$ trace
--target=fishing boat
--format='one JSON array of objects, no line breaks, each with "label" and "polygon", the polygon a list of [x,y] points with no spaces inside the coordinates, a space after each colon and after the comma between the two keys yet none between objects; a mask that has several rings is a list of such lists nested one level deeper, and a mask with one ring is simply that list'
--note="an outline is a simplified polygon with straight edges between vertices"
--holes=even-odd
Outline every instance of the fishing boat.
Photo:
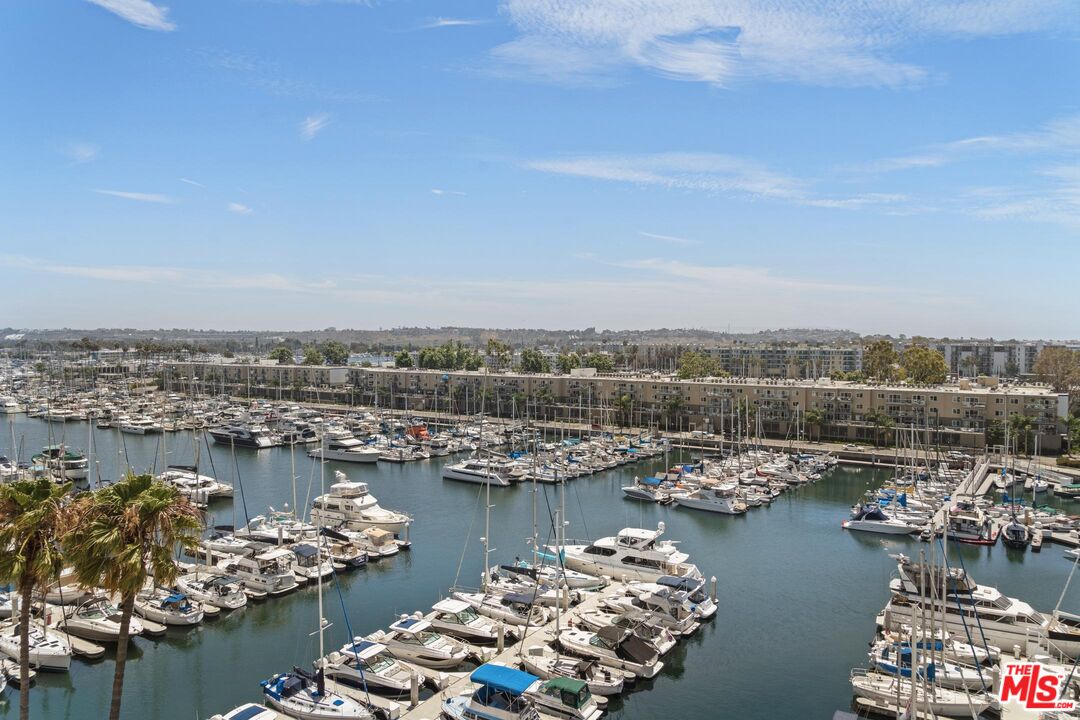
[{"label": "fishing boat", "polygon": [[665,530],[664,522],[659,522],[656,530],[637,528],[624,528],[615,537],[605,537],[588,544],[576,544],[572,540],[560,549],[549,546],[548,551],[557,557],[562,557],[566,566],[573,570],[593,575],[636,580],[653,581],[665,575],[700,578],[701,574],[697,567],[689,562],[688,555],[679,551],[673,542],[660,539]]},{"label": "fishing boat", "polygon": [[456,463],[449,463],[444,466],[442,472],[443,479],[492,485],[506,487],[512,484],[510,479],[505,475],[499,472],[496,464],[488,460],[469,459]]},{"label": "fishing boat", "polygon": [[999,529],[996,523],[970,500],[966,499],[959,499],[948,511],[945,531],[949,539],[968,544],[991,546],[996,544],[999,534]]}]

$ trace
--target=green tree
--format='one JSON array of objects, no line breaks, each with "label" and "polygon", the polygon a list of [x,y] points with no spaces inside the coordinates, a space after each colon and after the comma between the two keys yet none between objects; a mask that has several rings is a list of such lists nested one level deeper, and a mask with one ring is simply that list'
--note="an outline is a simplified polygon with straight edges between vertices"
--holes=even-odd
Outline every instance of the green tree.
[{"label": "green tree", "polygon": [[571,352],[569,353],[562,353],[558,356],[557,363],[558,371],[563,374],[569,374],[572,370],[581,367],[581,359],[577,352]]},{"label": "green tree", "polygon": [[172,556],[178,546],[194,552],[202,526],[200,511],[171,486],[156,480],[150,475],[136,475],[129,473],[125,478],[92,494],[83,495],[73,506],[74,523],[64,541],[64,548],[79,583],[88,587],[100,587],[121,597],[121,617],[109,720],[119,720],[131,618],[136,596],[151,576],[157,585],[168,587],[175,581],[178,571]]},{"label": "green tree", "polygon": [[633,398],[628,394],[622,394],[616,399],[614,404],[616,411],[616,416],[620,425],[626,427],[630,426],[632,423]]},{"label": "green tree", "polygon": [[1022,438],[1025,454],[1029,453],[1029,441],[1035,429],[1035,423],[1032,417],[1022,413],[1012,413],[1008,419],[1008,426],[1014,448],[1019,444],[1018,438]]},{"label": "green tree", "polygon": [[20,719],[25,720],[29,717],[30,664],[29,649],[30,610],[34,590],[45,587],[59,576],[64,564],[58,542],[65,528],[64,499],[71,485],[59,486],[47,478],[33,480],[22,480],[0,485],[0,565],[0,580],[13,584],[19,597],[19,621],[20,651],[19,655]]},{"label": "green tree", "polygon": [[662,414],[665,419],[665,429],[670,429],[671,420],[676,419],[680,419],[686,408],[685,400],[679,395],[674,395],[664,402],[662,409]]},{"label": "green tree", "polygon": [[902,365],[910,380],[919,384],[929,385],[944,383],[949,370],[944,357],[940,352],[921,345],[912,345],[903,351],[902,360]]},{"label": "green tree", "polygon": [[522,350],[520,367],[523,373],[549,373],[551,370],[550,364],[546,357],[539,350],[530,348]]},{"label": "green tree", "polygon": [[595,368],[598,373],[603,374],[613,373],[614,369],[614,362],[611,356],[605,353],[595,352],[590,352],[582,359],[582,367],[588,367]]},{"label": "green tree", "polygon": [[722,370],[718,360],[705,354],[694,351],[688,351],[681,354],[678,359],[678,377],[682,379],[691,379],[709,377],[724,377],[729,374]]},{"label": "green tree", "polygon": [[887,432],[893,428],[895,424],[893,420],[888,414],[878,410],[872,410],[863,417],[871,423],[874,429],[874,443],[876,448],[880,444],[882,432]]},{"label": "green tree", "polygon": [[820,431],[824,421],[824,415],[819,409],[810,409],[805,412],[803,416],[805,424],[812,430],[816,430],[817,439],[820,440],[821,435]]},{"label": "green tree", "polygon": [[864,348],[863,363],[863,370],[871,378],[884,381],[895,379],[896,374],[896,366],[899,360],[899,355],[893,347],[892,343],[886,340],[880,340],[869,344]]},{"label": "green tree", "polygon": [[326,342],[321,346],[321,350],[328,364],[338,366],[347,364],[350,353],[349,349],[343,344],[337,341],[330,340]]},{"label": "green tree", "polygon": [[486,351],[486,355],[491,359],[494,369],[500,370],[508,366],[512,360],[513,352],[511,347],[507,344],[500,341],[495,338],[489,338],[487,342]]},{"label": "green tree", "polygon": [[1060,393],[1069,392],[1072,388],[1080,386],[1080,350],[1073,350],[1063,347],[1047,347],[1041,351],[1037,357],[1033,366],[1033,370],[1040,380],[1052,386],[1055,391]]},{"label": "green tree", "polygon": [[325,364],[325,357],[316,345],[311,345],[304,348],[304,355],[302,363],[304,365],[321,365]]},{"label": "green tree", "polygon": [[396,354],[394,360],[396,368],[409,368],[413,367],[413,362],[411,354],[406,350],[402,350]]},{"label": "green tree", "polygon": [[979,363],[976,355],[974,354],[967,355],[961,360],[960,365],[968,377],[974,377],[977,372]]},{"label": "green tree", "polygon": [[1004,443],[1005,432],[1004,425],[1000,420],[994,419],[987,424],[985,431],[985,441],[988,446],[1000,445]]},{"label": "green tree", "polygon": [[269,355],[269,359],[277,361],[280,365],[291,364],[295,363],[295,358],[293,350],[288,346],[282,345],[273,349]]}]

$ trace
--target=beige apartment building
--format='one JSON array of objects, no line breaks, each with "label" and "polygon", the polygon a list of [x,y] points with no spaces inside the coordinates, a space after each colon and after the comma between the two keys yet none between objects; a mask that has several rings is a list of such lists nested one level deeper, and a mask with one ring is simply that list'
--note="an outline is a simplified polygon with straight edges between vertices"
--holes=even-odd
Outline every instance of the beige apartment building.
[{"label": "beige apartment building", "polygon": [[[996,379],[931,387],[868,384],[823,380],[740,379],[680,380],[668,375],[540,375],[385,368],[304,366],[230,363],[174,363],[167,366],[167,381],[176,384],[197,380],[200,389],[285,400],[334,402],[427,412],[472,413],[481,411],[505,417],[530,415],[542,419],[716,432],[761,432],[770,437],[818,437],[835,440],[891,441],[898,432],[914,427],[940,444],[977,449],[986,446],[987,429],[1017,413],[1032,417],[1033,436],[1028,439],[1032,451],[1037,435],[1040,449],[1051,454],[1062,449],[1062,420],[1068,413],[1068,396],[1041,386],[997,383]],[[819,426],[809,427],[804,420],[808,410],[816,410],[824,420]],[[882,413],[891,419],[892,428],[872,421]]]}]

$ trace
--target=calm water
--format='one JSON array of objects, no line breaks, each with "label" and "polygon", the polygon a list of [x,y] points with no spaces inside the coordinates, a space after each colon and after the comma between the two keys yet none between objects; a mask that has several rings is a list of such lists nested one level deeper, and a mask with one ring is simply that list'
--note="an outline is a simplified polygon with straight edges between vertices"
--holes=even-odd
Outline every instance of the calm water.
[{"label": "calm water", "polygon": [[[769,506],[735,518],[624,501],[618,489],[634,477],[663,467],[659,462],[626,467],[571,482],[567,490],[568,538],[597,537],[630,525],[651,527],[661,520],[705,573],[719,578],[719,609],[716,619],[665,658],[663,674],[612,704],[611,718],[827,718],[850,702],[848,670],[863,663],[875,616],[887,599],[887,583],[895,566],[887,554],[902,551],[915,556],[926,544],[843,532],[839,526],[851,503],[868,487],[877,487],[887,470],[839,468],[817,484],[789,492]],[[258,681],[295,664],[307,664],[317,655],[316,594],[309,588],[284,598],[258,603],[189,631],[171,631],[163,638],[134,640],[125,689],[125,716],[145,720],[193,720],[259,698]],[[325,593],[328,649],[345,643],[349,625],[357,635],[384,627],[399,613],[428,609],[454,581],[460,563],[461,584],[477,585],[482,566],[479,538],[483,533],[482,487],[441,480],[441,459],[399,466],[343,467],[353,479],[366,481],[383,506],[413,514],[413,550],[349,574]],[[1059,548],[1048,545],[1040,555],[964,547],[963,558],[975,578],[1047,610],[1054,607],[1070,567]],[[74,661],[70,674],[42,674],[32,695],[33,717],[97,720],[107,712],[113,663],[107,658],[96,662]],[[250,515],[292,502],[289,450],[236,451],[235,463],[228,452],[214,447],[213,458],[217,476],[235,483],[238,469]],[[531,533],[532,503],[528,488],[492,489],[492,559],[505,562],[528,552],[523,540]],[[114,431],[94,431],[102,477],[115,477],[125,458],[139,471],[161,463],[160,436],[120,436]],[[13,433],[25,456],[66,432],[68,445],[87,447],[87,424],[50,425],[20,417],[5,432],[0,448],[10,454]],[[299,451],[295,454],[300,504],[318,489],[318,468]],[[169,435],[168,462],[191,462],[192,439]],[[550,487],[539,497],[542,540],[548,503],[557,508],[557,494]],[[228,503],[212,508],[219,525],[233,522]],[[1071,588],[1062,609],[1080,611],[1077,592]],[[17,702],[8,701],[0,717],[17,717]],[[243,518],[239,491],[235,511]]]}]

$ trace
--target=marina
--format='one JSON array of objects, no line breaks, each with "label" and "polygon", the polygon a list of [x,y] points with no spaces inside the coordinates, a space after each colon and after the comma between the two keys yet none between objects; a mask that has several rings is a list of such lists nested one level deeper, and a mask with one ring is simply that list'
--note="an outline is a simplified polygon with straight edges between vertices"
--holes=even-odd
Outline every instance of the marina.
[{"label": "marina", "polygon": [[[642,717],[674,707],[691,715],[710,711],[717,693],[738,703],[747,719],[825,715],[851,704],[850,668],[860,666],[896,569],[892,554],[914,555],[927,546],[916,538],[840,531],[836,521],[858,496],[890,483],[894,468],[841,465],[826,470],[818,481],[794,485],[767,504],[735,516],[631,499],[622,490],[645,477],[664,477],[674,468],[701,469],[693,453],[673,450],[668,454],[581,477],[566,483],[567,537],[603,538],[626,528],[662,528],[708,577],[717,577],[717,613],[663,657],[663,669],[606,702],[606,717]],[[428,611],[454,585],[475,586],[482,575],[481,531],[484,485],[443,480],[441,467],[454,456],[404,463],[329,463],[330,482],[363,482],[382,506],[409,514],[411,550],[338,575],[325,589],[328,648],[345,645],[351,632],[358,637],[385,628],[402,615]],[[317,592],[310,582],[293,592],[210,617],[194,628],[170,627],[160,636],[133,639],[126,691],[135,703],[152,703],[160,720],[187,719],[193,710],[206,717],[258,699],[258,682],[283,669],[315,660],[317,646],[310,630],[317,614]],[[212,444],[217,480],[234,486],[234,498],[212,501],[213,524],[229,524],[234,511],[264,512],[292,498],[291,467],[296,466],[300,498],[317,496],[317,463],[291,447],[228,450]],[[1018,594],[1039,608],[1054,607],[1071,565],[1053,545],[1037,555],[999,546],[952,546],[978,581]],[[42,708],[64,706],[75,720],[98,718],[107,702],[113,648],[104,647],[102,661],[76,656],[68,673],[40,673],[31,700]],[[492,488],[491,548],[493,564],[530,555],[525,529],[532,524],[531,483]],[[94,464],[103,477],[113,477],[129,462],[138,471],[161,466],[159,435],[118,436],[114,429],[88,431],[88,423],[66,423],[63,430],[82,440],[93,432]],[[56,424],[14,414],[8,433],[28,448],[56,443]],[[773,679],[763,672],[777,653],[821,656],[813,663],[788,669],[784,698],[768,695]],[[404,718],[435,717],[440,696],[461,692],[467,670],[439,693],[424,689],[419,708],[409,711],[407,699],[395,705]],[[500,655],[500,660],[527,659],[528,649],[554,637],[551,621]],[[168,464],[191,462],[191,433],[168,433]],[[568,612],[562,622],[594,613],[601,594],[585,592],[585,602]],[[540,508],[558,507],[558,486],[537,483]],[[180,695],[176,685],[156,681],[162,672],[191,678]],[[1071,501],[1053,496],[1047,501],[1067,510]],[[1075,608],[1072,589],[1062,607]]]}]

